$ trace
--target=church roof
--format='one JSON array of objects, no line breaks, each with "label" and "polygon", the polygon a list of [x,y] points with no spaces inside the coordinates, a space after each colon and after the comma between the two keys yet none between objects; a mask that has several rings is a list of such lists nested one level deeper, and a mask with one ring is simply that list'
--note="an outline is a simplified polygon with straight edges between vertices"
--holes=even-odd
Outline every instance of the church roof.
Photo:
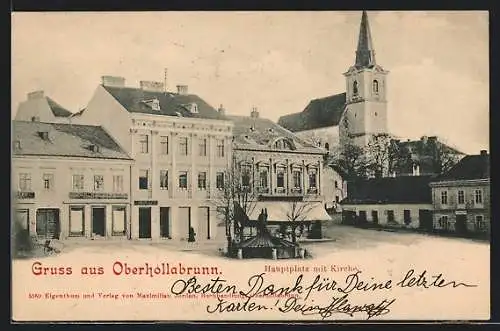
[{"label": "church roof", "polygon": [[302,112],[285,115],[279,118],[278,124],[293,132],[297,132],[333,126],[337,126],[339,124],[346,102],[346,92],[326,97],[311,100],[304,110]]}]

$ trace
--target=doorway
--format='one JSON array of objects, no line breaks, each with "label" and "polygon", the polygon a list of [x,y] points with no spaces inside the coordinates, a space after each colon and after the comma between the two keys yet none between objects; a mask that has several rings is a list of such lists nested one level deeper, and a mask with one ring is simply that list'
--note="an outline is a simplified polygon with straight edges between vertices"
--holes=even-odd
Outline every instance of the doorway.
[{"label": "doorway", "polygon": [[151,238],[151,207],[140,207],[139,210],[139,238]]},{"label": "doorway", "polygon": [[419,212],[419,228],[426,231],[432,231],[433,229],[433,220],[432,213],[430,210],[426,210],[420,209]]},{"label": "doorway", "polygon": [[377,210],[373,210],[372,213],[372,220],[374,224],[378,224],[379,223],[378,212]]},{"label": "doorway", "polygon": [[92,231],[93,235],[98,236],[105,237],[105,207],[92,207]]},{"label": "doorway", "polygon": [[36,216],[36,230],[37,236],[46,239],[59,239],[60,231],[59,209],[38,209]]},{"label": "doorway", "polygon": [[160,236],[163,238],[171,238],[170,229],[170,207],[160,207]]},{"label": "doorway", "polygon": [[198,219],[199,236],[200,239],[211,239],[210,226],[209,208],[207,207],[199,207]]},{"label": "doorway", "polygon": [[467,232],[467,215],[463,214],[459,214],[457,215],[456,216],[456,224],[455,229],[458,234],[466,234]]},{"label": "doorway", "polygon": [[179,207],[179,220],[186,232],[186,238],[190,237],[189,236],[190,228],[192,227],[191,218],[191,212],[190,207]]}]

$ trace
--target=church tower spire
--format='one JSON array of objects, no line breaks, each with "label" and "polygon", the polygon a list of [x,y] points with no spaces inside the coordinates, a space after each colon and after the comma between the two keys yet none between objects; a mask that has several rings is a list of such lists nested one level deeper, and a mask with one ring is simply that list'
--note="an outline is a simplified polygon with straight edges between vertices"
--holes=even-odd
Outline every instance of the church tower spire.
[{"label": "church tower spire", "polygon": [[342,125],[339,129],[341,138],[340,144],[345,146],[348,143],[353,143],[358,146],[363,147],[367,146],[372,136],[377,134],[388,133],[387,120],[387,76],[389,72],[383,69],[375,60],[375,53],[367,13],[363,11],[361,19],[355,62],[344,74],[346,81],[346,105],[342,120]]},{"label": "church tower spire", "polygon": [[375,52],[372,41],[370,28],[367,13],[367,12],[363,10],[361,19],[359,35],[358,40],[358,44],[356,52],[355,68],[368,68],[372,67],[376,65],[375,56]]}]

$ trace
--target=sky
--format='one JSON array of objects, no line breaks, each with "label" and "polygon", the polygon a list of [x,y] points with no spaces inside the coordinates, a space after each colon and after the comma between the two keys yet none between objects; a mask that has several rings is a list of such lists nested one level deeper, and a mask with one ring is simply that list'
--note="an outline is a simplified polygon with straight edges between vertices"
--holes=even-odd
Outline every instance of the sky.
[{"label": "sky", "polygon": [[[261,116],[276,121],[283,115],[302,111],[310,100],[345,92],[344,72],[354,63],[361,16],[361,11],[334,11],[288,12],[89,12],[12,13],[12,116],[28,92],[40,90],[74,113],[88,104],[103,75],[125,76],[127,86],[139,86],[139,80],[163,81],[166,67],[168,89],[175,91],[178,84],[189,85],[189,92],[198,95],[216,108],[222,103],[228,114],[249,115],[252,107],[257,107]],[[388,71],[388,124],[390,133],[405,138],[436,135],[449,144],[466,153],[477,153],[482,149],[489,149],[489,19],[486,11],[382,12],[369,11],[368,16],[378,64]]]}]

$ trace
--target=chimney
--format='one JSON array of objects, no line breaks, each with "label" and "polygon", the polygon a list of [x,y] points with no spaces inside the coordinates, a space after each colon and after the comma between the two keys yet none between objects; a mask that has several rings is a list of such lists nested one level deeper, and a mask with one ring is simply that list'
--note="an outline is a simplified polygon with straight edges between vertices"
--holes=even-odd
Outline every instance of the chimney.
[{"label": "chimney", "polygon": [[258,118],[259,116],[259,112],[258,112],[256,107],[253,107],[251,113],[251,118]]},{"label": "chimney", "polygon": [[164,83],[160,82],[152,81],[140,81],[140,88],[145,91],[156,92],[164,92]]},{"label": "chimney", "polygon": [[177,85],[177,93],[180,95],[187,95],[188,93],[188,86],[186,85]]},{"label": "chimney", "polygon": [[103,86],[116,87],[125,87],[125,79],[124,77],[114,76],[102,76],[101,78],[102,84]]},{"label": "chimney", "polygon": [[223,115],[224,117],[226,112],[226,111],[222,104],[221,104],[218,109],[219,114]]},{"label": "chimney", "polygon": [[34,91],[27,94],[27,99],[30,100],[39,99],[44,98],[44,91],[42,90],[37,90],[39,91]]},{"label": "chimney", "polygon": [[488,154],[487,150],[481,150],[480,153],[481,156],[487,156]]}]

